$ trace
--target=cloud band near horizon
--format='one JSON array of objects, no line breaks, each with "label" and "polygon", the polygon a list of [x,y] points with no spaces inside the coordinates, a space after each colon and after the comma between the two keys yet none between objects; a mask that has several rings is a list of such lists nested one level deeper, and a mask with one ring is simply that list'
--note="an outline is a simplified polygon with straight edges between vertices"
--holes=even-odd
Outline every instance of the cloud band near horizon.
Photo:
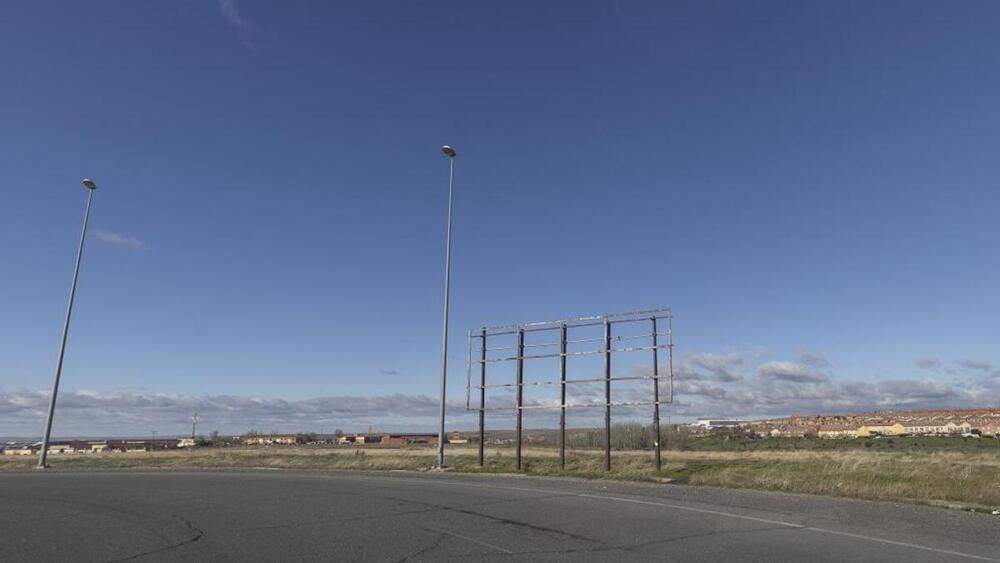
[{"label": "cloud band near horizon", "polygon": [[[663,417],[674,417],[674,422],[700,417],[760,417],[899,409],[990,407],[1000,405],[1000,372],[983,370],[991,362],[958,360],[952,369],[975,375],[955,382],[929,377],[877,380],[839,379],[829,370],[819,369],[830,364],[813,353],[793,361],[772,361],[766,353],[688,354],[675,364],[675,403],[663,407]],[[429,395],[400,393],[371,396],[331,396],[302,399],[258,398],[234,395],[198,395],[145,391],[105,391],[79,390],[60,393],[54,428],[55,435],[147,435],[155,429],[162,435],[189,431],[191,414],[198,412],[203,432],[241,433],[251,430],[297,432],[365,431],[370,426],[383,431],[434,431],[440,403]],[[44,421],[48,399],[47,391],[0,392],[0,436],[32,436],[38,434]],[[464,397],[456,397],[448,403],[448,429],[475,429],[478,413],[465,410]],[[603,409],[570,409],[571,426],[593,426],[602,424]],[[641,401],[650,399],[649,381],[645,385],[615,386],[614,400]],[[538,427],[554,425],[558,408],[525,410],[526,423]],[[570,403],[585,404],[603,399],[599,388],[570,388]],[[622,407],[614,409],[615,421],[642,420],[649,418],[650,408]],[[506,428],[512,425],[513,411],[489,412],[487,427]],[[526,404],[558,406],[558,400],[528,391],[525,395]],[[935,369],[944,362],[923,362],[926,367]],[[512,397],[502,395],[488,399],[512,401]]]}]

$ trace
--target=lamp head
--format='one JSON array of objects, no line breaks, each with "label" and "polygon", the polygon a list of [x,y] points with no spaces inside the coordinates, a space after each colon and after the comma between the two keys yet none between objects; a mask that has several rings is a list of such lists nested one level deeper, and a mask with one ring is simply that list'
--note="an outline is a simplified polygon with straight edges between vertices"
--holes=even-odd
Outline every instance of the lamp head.
[{"label": "lamp head", "polygon": [[97,186],[96,185],[90,178],[84,178],[82,181],[83,186],[88,189],[91,190],[96,190]]},{"label": "lamp head", "polygon": [[449,145],[444,145],[440,148],[444,154],[450,158],[454,158],[457,154],[453,147]]}]

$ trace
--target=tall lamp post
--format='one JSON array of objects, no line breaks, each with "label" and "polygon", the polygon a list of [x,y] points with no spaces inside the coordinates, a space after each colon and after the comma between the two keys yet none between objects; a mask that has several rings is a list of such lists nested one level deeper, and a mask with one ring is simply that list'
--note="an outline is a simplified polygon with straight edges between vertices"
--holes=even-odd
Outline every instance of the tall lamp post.
[{"label": "tall lamp post", "polygon": [[43,469],[47,467],[47,454],[61,373],[75,295],[89,217],[93,196],[97,188],[95,183],[90,178],[86,178],[81,181],[88,192],[87,202],[76,259],[62,336],[48,412],[39,459],[38,468]]},{"label": "tall lamp post", "polygon": [[443,326],[442,335],[441,378],[440,419],[437,449],[437,468],[444,468],[444,461],[445,422],[446,400],[447,353],[448,339],[449,302],[450,265],[452,218],[453,186],[454,170],[454,160],[457,154],[453,147],[444,145],[440,148],[449,161],[449,185],[446,254],[445,267],[444,296]]}]

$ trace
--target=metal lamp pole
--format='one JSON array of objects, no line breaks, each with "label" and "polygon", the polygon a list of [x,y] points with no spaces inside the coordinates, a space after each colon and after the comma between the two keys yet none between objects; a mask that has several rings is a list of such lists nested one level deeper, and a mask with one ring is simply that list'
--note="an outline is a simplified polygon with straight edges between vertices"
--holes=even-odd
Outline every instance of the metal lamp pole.
[{"label": "metal lamp pole", "polygon": [[93,196],[96,190],[96,185],[90,178],[86,178],[81,182],[88,192],[88,196],[75,265],[69,298],[55,374],[52,392],[49,405],[47,418],[38,465],[39,470],[47,467],[47,454],[61,373],[75,295],[89,217]]},{"label": "metal lamp pole", "polygon": [[449,160],[449,185],[446,254],[445,267],[443,323],[442,340],[440,418],[437,449],[437,468],[444,468],[444,461],[445,422],[446,400],[447,355],[448,337],[450,265],[452,218],[453,186],[454,170],[454,160],[457,153],[450,145],[442,145],[442,151]]}]

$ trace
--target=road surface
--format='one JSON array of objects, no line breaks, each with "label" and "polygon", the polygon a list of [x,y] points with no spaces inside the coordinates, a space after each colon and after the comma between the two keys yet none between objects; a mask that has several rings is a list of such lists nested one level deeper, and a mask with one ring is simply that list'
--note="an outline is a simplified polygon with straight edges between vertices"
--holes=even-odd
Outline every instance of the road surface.
[{"label": "road surface", "polygon": [[901,562],[1000,561],[1000,517],[913,506],[787,494],[679,486],[540,478],[406,473],[252,471],[238,472],[68,472],[50,471],[0,474],[0,561],[373,561],[386,562],[454,560],[609,561],[808,561],[897,561]]}]

